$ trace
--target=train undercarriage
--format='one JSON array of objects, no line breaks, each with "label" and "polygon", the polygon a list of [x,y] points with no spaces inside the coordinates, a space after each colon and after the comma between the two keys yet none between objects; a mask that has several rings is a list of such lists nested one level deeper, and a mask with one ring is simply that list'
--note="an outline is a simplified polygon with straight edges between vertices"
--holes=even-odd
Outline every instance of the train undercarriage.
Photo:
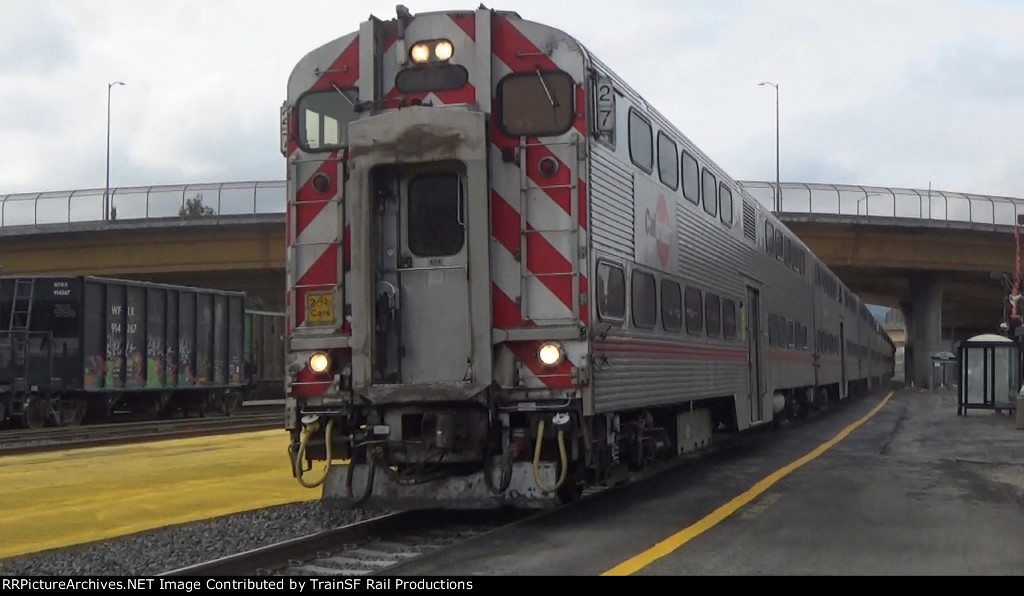
[{"label": "train undercarriage", "polygon": [[[330,509],[363,506],[390,508],[492,508],[508,506],[531,509],[555,507],[578,499],[587,488],[622,484],[637,474],[680,457],[703,452],[712,446],[713,436],[739,436],[734,397],[688,402],[678,406],[585,416],[579,408],[565,408],[565,401],[546,410],[540,402],[532,412],[504,409],[500,400],[393,407],[360,407],[349,410],[306,407],[298,415],[302,421],[294,430],[290,453],[294,474],[306,487],[323,487],[322,503]],[[838,385],[783,390],[775,394],[773,424],[752,427],[750,431],[777,428],[782,421],[798,419],[842,400]],[[865,396],[880,379],[849,382],[846,397]],[[312,471],[326,460],[330,461],[321,472]]]},{"label": "train undercarriage", "polygon": [[[630,474],[681,454],[698,451],[710,446],[713,432],[736,432],[733,402],[724,399],[690,403],[676,408],[655,408],[621,413],[584,416],[580,408],[566,409],[564,401],[547,409],[539,403],[530,411],[456,403],[382,410],[366,408],[343,415],[340,411],[306,409],[291,448],[294,473],[309,488],[322,484],[324,505],[341,508],[364,505],[405,508],[483,508],[505,506],[542,509],[577,499],[587,487],[625,482]],[[310,482],[304,478],[315,462],[326,459],[343,465],[328,465],[319,481]],[[396,428],[386,422],[399,421]]]},{"label": "train undercarriage", "polygon": [[214,390],[89,393],[74,392],[45,394],[31,391],[18,391],[0,387],[0,424],[8,423],[13,426],[31,429],[47,427],[74,426],[112,421],[116,416],[173,417],[199,417],[211,415],[231,415],[237,413],[246,397],[247,391],[234,389]]}]

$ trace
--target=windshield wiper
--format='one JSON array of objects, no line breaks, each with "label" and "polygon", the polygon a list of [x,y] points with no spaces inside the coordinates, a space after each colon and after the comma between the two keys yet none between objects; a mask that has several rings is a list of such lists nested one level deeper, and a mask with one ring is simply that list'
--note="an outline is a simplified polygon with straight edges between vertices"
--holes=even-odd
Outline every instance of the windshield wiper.
[{"label": "windshield wiper", "polygon": [[357,108],[355,102],[350,98],[338,87],[336,83],[332,83],[333,89],[337,91],[353,108]]},{"label": "windshield wiper", "polygon": [[536,71],[539,79],[544,89],[549,101],[553,108],[557,108],[558,105],[549,88],[544,80],[541,72],[538,67]]}]

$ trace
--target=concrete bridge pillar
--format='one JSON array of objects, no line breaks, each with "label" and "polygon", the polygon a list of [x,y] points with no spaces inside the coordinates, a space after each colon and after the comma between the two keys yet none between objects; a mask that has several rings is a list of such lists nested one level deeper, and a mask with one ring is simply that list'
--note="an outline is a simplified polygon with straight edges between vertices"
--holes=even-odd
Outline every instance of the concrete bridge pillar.
[{"label": "concrete bridge pillar", "polygon": [[905,316],[907,344],[905,352],[906,379],[908,383],[912,381],[918,387],[927,387],[931,377],[931,357],[934,352],[948,350],[942,338],[942,319],[943,281],[940,276],[932,274],[913,274],[909,278],[911,301],[907,304],[900,304]]}]

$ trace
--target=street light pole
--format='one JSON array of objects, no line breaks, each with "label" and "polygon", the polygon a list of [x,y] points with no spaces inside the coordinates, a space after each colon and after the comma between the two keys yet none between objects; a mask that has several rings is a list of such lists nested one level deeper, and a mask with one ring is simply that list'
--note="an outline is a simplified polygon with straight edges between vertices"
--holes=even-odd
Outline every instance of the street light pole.
[{"label": "street light pole", "polygon": [[775,88],[776,100],[776,177],[775,210],[777,212],[781,211],[781,193],[779,161],[780,157],[779,132],[779,84],[766,81],[759,83],[759,86],[769,85]]},{"label": "street light pole", "polygon": [[107,222],[110,218],[110,201],[109,197],[110,181],[110,138],[111,90],[114,85],[126,85],[120,81],[108,83],[107,108],[106,152],[106,177],[103,207],[103,220]]}]

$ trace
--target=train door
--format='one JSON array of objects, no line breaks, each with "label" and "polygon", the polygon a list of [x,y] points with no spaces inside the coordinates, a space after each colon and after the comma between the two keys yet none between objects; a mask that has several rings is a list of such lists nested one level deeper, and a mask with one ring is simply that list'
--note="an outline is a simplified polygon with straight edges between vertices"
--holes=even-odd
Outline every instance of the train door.
[{"label": "train door", "polygon": [[839,329],[839,335],[840,363],[841,375],[839,393],[841,399],[845,399],[847,396],[846,346],[844,323],[840,320]]},{"label": "train door", "polygon": [[471,352],[468,264],[465,218],[465,178],[457,169],[411,173],[400,178],[400,256],[397,268],[401,306],[398,326],[400,330],[399,357],[402,383],[460,382],[469,379]]},{"label": "train door", "polygon": [[747,300],[746,333],[748,345],[748,371],[750,403],[750,419],[753,424],[764,420],[764,397],[762,389],[761,340],[759,291],[753,287],[747,286]]}]

